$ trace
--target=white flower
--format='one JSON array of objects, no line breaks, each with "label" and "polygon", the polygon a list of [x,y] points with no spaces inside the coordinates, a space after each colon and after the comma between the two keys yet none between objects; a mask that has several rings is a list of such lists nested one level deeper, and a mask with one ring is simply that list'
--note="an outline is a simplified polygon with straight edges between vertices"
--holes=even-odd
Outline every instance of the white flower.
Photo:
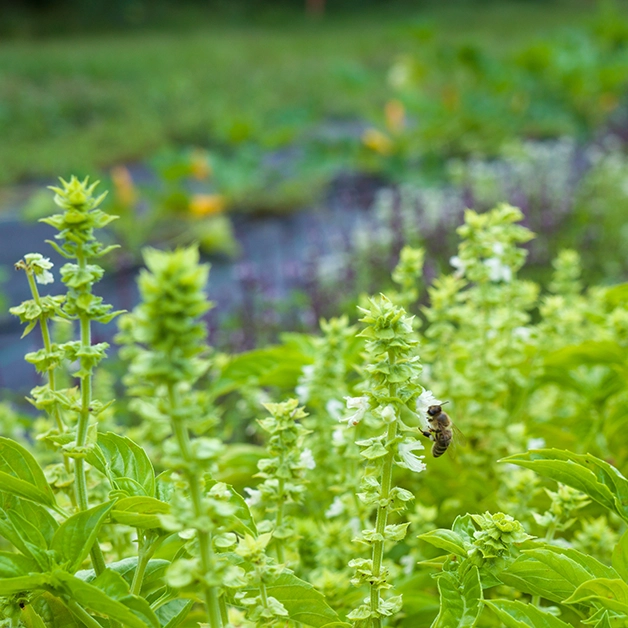
[{"label": "white flower", "polygon": [[529,341],[532,335],[532,329],[524,326],[520,326],[513,329],[513,335],[517,338],[525,342]]},{"label": "white flower", "polygon": [[325,408],[329,415],[336,421],[340,421],[342,417],[342,411],[344,407],[343,403],[337,399],[330,399],[326,404]]},{"label": "white flower", "polygon": [[390,403],[386,407],[381,410],[381,416],[385,423],[389,424],[395,421],[396,415],[395,408]]},{"label": "white flower", "polygon": [[345,397],[347,409],[356,409],[356,412],[351,415],[339,420],[345,421],[350,425],[358,425],[363,419],[369,406],[369,401],[367,397],[363,396],[361,397]]},{"label": "white flower", "polygon": [[530,450],[537,449],[541,449],[545,448],[546,444],[546,443],[545,439],[541,438],[530,438],[527,443],[527,449]]},{"label": "white flower", "polygon": [[345,506],[340,497],[336,496],[330,507],[326,510],[325,515],[326,518],[331,518],[336,517],[342,514],[345,510]]},{"label": "white flower", "polygon": [[495,256],[499,257],[503,256],[504,251],[505,249],[503,243],[499,242],[495,242],[491,247],[493,252]]},{"label": "white flower", "polygon": [[40,254],[27,254],[24,259],[33,271],[36,282],[42,285],[45,285],[54,282],[54,277],[50,271],[50,270],[54,265],[49,258],[45,258]]},{"label": "white flower", "polygon": [[181,539],[188,540],[193,539],[196,534],[196,530],[194,529],[186,529],[179,532],[178,531],[178,535]]},{"label": "white flower", "polygon": [[244,499],[246,503],[249,507],[253,507],[261,504],[262,494],[260,490],[254,489],[245,486],[244,491],[249,496]]},{"label": "white flower", "polygon": [[418,473],[423,471],[426,469],[426,465],[422,461],[425,456],[417,456],[412,453],[413,451],[424,450],[424,448],[421,442],[416,440],[411,440],[399,444],[399,454],[401,458],[400,465]]},{"label": "white flower", "polygon": [[436,398],[431,391],[426,389],[421,394],[417,399],[416,404],[416,410],[420,417],[425,418],[428,416],[427,411],[430,406],[438,405],[442,405],[444,403]]},{"label": "white flower", "polygon": [[510,282],[512,279],[512,272],[511,268],[502,262],[500,258],[496,257],[492,257],[484,260],[484,265],[488,268],[490,281],[499,281]]},{"label": "white flower", "polygon": [[307,448],[301,452],[299,461],[301,466],[307,469],[311,470],[316,467],[316,463],[313,457],[311,449]]},{"label": "white flower", "polygon": [[336,447],[340,447],[345,445],[346,441],[344,435],[345,430],[341,427],[337,427],[332,434],[332,444]]},{"label": "white flower", "polygon": [[454,256],[449,259],[451,265],[456,269],[456,274],[460,276],[464,275],[466,268],[466,264],[461,260],[459,256]]},{"label": "white flower", "polygon": [[302,373],[295,391],[299,400],[302,404],[306,403],[310,397],[310,391],[314,373],[314,365],[307,365],[302,368]]},{"label": "white flower", "polygon": [[410,555],[403,555],[399,560],[399,561],[403,567],[403,573],[407,576],[411,576],[414,570],[414,566],[416,562],[415,558]]}]

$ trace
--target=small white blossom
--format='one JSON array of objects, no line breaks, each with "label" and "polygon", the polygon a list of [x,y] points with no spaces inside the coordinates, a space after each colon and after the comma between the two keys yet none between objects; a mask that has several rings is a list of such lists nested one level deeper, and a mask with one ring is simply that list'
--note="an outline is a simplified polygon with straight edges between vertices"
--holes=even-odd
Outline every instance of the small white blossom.
[{"label": "small white blossom", "polygon": [[517,338],[525,342],[529,341],[532,335],[532,329],[528,327],[524,326],[520,326],[513,329],[513,335]]},{"label": "small white blossom", "polygon": [[512,279],[512,271],[510,267],[502,262],[500,258],[496,257],[492,257],[484,260],[484,265],[488,268],[490,281],[499,281],[510,282]]},{"label": "small white blossom", "polygon": [[361,397],[345,397],[347,409],[355,409],[356,412],[344,418],[340,419],[341,421],[345,421],[350,425],[358,425],[363,419],[369,406],[369,401],[367,397],[363,396]]},{"label": "small white blossom", "polygon": [[385,423],[389,424],[395,421],[396,415],[395,408],[390,404],[389,404],[381,410],[381,416]]},{"label": "small white blossom", "polygon": [[349,529],[355,537],[359,536],[362,531],[362,523],[358,517],[353,517],[349,520],[348,525]]},{"label": "small white blossom", "polygon": [[420,441],[412,440],[404,442],[399,444],[399,454],[401,458],[401,466],[409,469],[417,473],[425,470],[426,466],[424,462],[422,462],[424,456],[416,456],[411,452],[425,449]]},{"label": "small white blossom", "polygon": [[314,373],[314,365],[307,365],[302,368],[302,373],[295,391],[300,402],[303,404],[309,400],[311,392],[311,385]]},{"label": "small white blossom", "polygon": [[492,251],[496,257],[502,257],[505,250],[503,243],[499,242],[495,242],[492,246]]},{"label": "small white blossom", "polygon": [[316,463],[312,454],[311,449],[305,448],[301,453],[299,461],[301,466],[307,469],[311,470],[316,467]]},{"label": "small white blossom", "polygon": [[340,400],[336,399],[330,399],[326,404],[325,408],[330,417],[336,421],[340,421],[342,417],[342,412],[344,405]]},{"label": "small white blossom", "polygon": [[420,417],[424,418],[428,417],[427,412],[430,406],[436,405],[440,405],[444,404],[433,395],[432,391],[425,389],[417,399],[416,404],[416,410]]},{"label": "small white blossom", "polygon": [[194,538],[196,534],[196,530],[194,529],[186,529],[179,532],[178,531],[178,535],[181,539],[188,540]]},{"label": "small white blossom", "polygon": [[456,274],[460,276],[464,275],[466,268],[466,264],[461,260],[459,256],[454,256],[449,259],[451,265],[456,269]]},{"label": "small white blossom", "polygon": [[411,576],[414,571],[414,567],[416,563],[416,559],[411,555],[408,554],[401,557],[399,561],[403,567],[403,573],[407,576]]},{"label": "small white blossom", "polygon": [[340,447],[346,444],[346,440],[344,434],[345,430],[341,427],[337,427],[332,434],[332,444],[336,447]]},{"label": "small white blossom", "polygon": [[542,449],[546,447],[546,443],[545,439],[541,438],[530,438],[527,443],[527,449],[529,450],[538,449]]},{"label": "small white blossom", "polygon": [[336,496],[330,507],[326,510],[325,515],[326,518],[333,518],[338,516],[344,513],[345,509],[344,503],[340,497]]},{"label": "small white blossom", "polygon": [[246,504],[250,507],[253,507],[261,504],[262,494],[260,490],[254,489],[245,486],[244,491],[248,496],[245,499]]},{"label": "small white blossom", "polygon": [[54,282],[54,277],[50,270],[54,265],[49,258],[45,258],[40,254],[27,254],[24,259],[33,271],[36,282],[42,285],[45,285]]}]

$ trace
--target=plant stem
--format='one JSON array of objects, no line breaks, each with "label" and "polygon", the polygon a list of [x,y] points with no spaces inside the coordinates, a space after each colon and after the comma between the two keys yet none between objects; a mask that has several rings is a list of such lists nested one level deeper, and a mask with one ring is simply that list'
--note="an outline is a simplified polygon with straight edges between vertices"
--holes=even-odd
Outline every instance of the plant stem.
[{"label": "plant stem", "polygon": [[[88,373],[84,374],[80,379],[81,403],[77,426],[75,446],[78,450],[85,447],[88,432],[90,411],[92,396],[92,369],[90,368]],[[76,491],[76,498],[79,510],[83,511],[89,508],[84,460],[81,456],[74,459],[74,467]],[[80,344],[81,350],[88,350],[91,346],[91,327],[89,317],[84,314],[79,317],[80,323]],[[97,575],[103,572],[106,567],[103,555],[97,540],[96,540],[90,552],[94,569]],[[86,264],[81,245],[77,249],[77,260],[80,267],[85,268]],[[81,358],[81,369],[86,371],[86,365]]]},{"label": "plant stem", "polygon": [[[277,510],[275,526],[275,530],[279,529],[283,521],[284,507],[285,501],[284,490],[285,482],[283,478],[279,478],[278,485],[278,491],[279,501],[277,505]],[[285,561],[285,557],[282,544],[280,540],[275,539],[275,549],[278,562],[283,564]]]},{"label": "plant stem", "polygon": [[[398,424],[397,417],[387,425],[386,444],[387,453],[384,459],[382,471],[380,496],[376,519],[376,533],[383,538],[387,522],[393,468],[393,460],[395,452],[394,445],[396,440]],[[372,555],[372,572],[375,579],[379,579],[381,572],[384,554],[385,544],[384,540],[373,542]],[[380,589],[378,581],[371,584],[370,597],[371,611],[378,611],[380,598]],[[389,384],[389,394],[392,399],[397,395],[397,384]],[[372,628],[381,628],[381,620],[378,616],[372,620]],[[391,367],[395,361],[394,352],[388,351],[388,357]]]},{"label": "plant stem", "polygon": [[138,560],[135,572],[134,573],[130,591],[130,595],[140,595],[141,589],[146,568],[154,550],[153,546],[146,540],[146,534],[137,527],[138,543]]},{"label": "plant stem", "polygon": [[[201,484],[196,474],[191,468],[196,461],[192,450],[188,430],[177,414],[179,403],[177,391],[174,385],[170,384],[168,388],[171,414],[170,414],[174,435],[177,441],[182,457],[187,464],[185,469],[190,489],[195,519],[199,522],[203,517],[203,500]],[[222,628],[222,619],[220,609],[219,594],[217,588],[203,583],[203,587],[210,628]],[[200,550],[201,566],[204,574],[211,574],[213,561],[213,551],[211,545],[211,536],[208,530],[197,528],[197,534]]]},{"label": "plant stem", "polygon": [[74,600],[66,600],[66,604],[75,616],[84,624],[86,628],[102,628],[101,624],[93,617],[81,606]]}]

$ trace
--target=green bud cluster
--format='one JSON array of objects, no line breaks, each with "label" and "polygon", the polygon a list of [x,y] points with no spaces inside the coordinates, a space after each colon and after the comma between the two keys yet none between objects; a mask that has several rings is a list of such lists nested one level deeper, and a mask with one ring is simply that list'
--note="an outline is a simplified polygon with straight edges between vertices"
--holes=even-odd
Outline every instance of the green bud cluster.
[{"label": "green bud cluster", "polygon": [[471,515],[472,519],[480,528],[473,535],[474,539],[473,543],[474,547],[468,554],[480,556],[483,560],[501,558],[512,554],[515,545],[523,542],[531,538],[525,531],[522,524],[509,515],[500,512],[493,514],[488,512],[483,515],[477,514]]},{"label": "green bud cluster", "polygon": [[421,278],[424,264],[425,252],[423,248],[413,248],[410,246],[406,246],[401,250],[399,261],[392,274],[392,278],[395,283],[399,285],[399,291],[391,298],[396,304],[407,309],[419,299],[419,291],[417,285],[418,280]]},{"label": "green bud cluster", "polygon": [[311,450],[304,448],[305,438],[309,432],[300,422],[308,415],[294,398],[281,403],[269,403],[263,405],[271,416],[257,421],[263,430],[269,434],[267,450],[271,457],[258,461],[258,474],[263,480],[256,489],[267,512],[275,513],[275,520],[272,529],[274,545],[279,562],[284,562],[284,544],[295,538],[295,531],[291,520],[285,516],[285,505],[301,503],[305,490],[306,480],[305,475],[308,468],[314,468]]},{"label": "green bud cluster", "polygon": [[393,466],[422,472],[424,466],[420,459],[411,452],[423,449],[423,445],[416,439],[417,429],[408,426],[401,418],[419,420],[415,412],[417,395],[423,390],[416,380],[422,368],[414,352],[418,342],[413,332],[412,319],[399,307],[383,296],[369,300],[369,309],[361,308],[365,329],[358,335],[366,339],[365,373],[365,397],[348,399],[348,407],[358,408],[358,412],[347,419],[350,424],[357,425],[368,411],[383,430],[382,434],[356,441],[361,450],[360,455],[366,463],[359,496],[363,502],[376,510],[375,527],[362,530],[357,540],[371,548],[371,558],[357,558],[348,563],[354,570],[353,584],[358,587],[366,583],[370,588],[370,596],[347,616],[357,625],[380,626],[383,618],[396,614],[401,609],[401,595],[388,595],[385,599],[382,594],[391,588],[389,569],[384,564],[385,543],[398,543],[405,538],[409,523],[389,524],[388,517],[395,512],[403,511],[413,496],[409,491],[392,485]]}]

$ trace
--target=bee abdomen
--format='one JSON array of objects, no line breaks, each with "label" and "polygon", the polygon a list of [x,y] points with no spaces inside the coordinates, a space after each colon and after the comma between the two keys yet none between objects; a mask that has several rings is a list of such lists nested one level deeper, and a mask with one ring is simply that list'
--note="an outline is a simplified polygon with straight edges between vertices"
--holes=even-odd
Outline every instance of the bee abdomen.
[{"label": "bee abdomen", "polygon": [[448,444],[444,444],[437,442],[433,444],[432,450],[432,454],[434,458],[438,457],[444,454],[448,448]]}]

